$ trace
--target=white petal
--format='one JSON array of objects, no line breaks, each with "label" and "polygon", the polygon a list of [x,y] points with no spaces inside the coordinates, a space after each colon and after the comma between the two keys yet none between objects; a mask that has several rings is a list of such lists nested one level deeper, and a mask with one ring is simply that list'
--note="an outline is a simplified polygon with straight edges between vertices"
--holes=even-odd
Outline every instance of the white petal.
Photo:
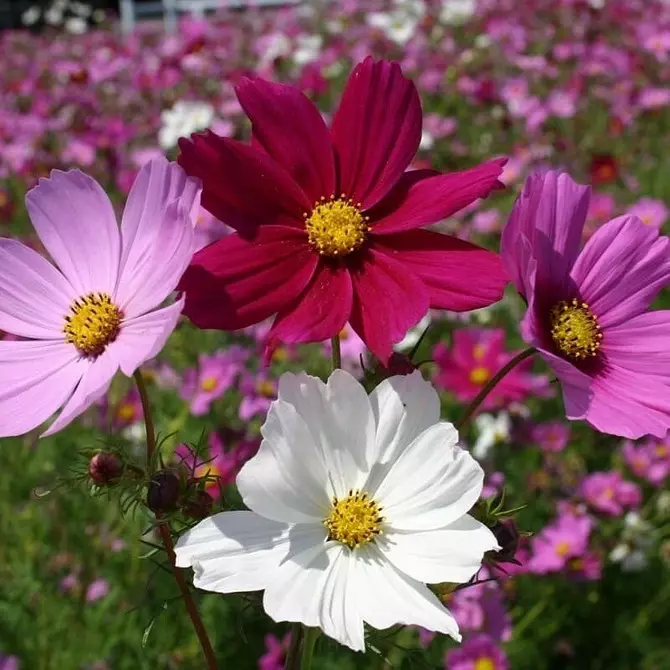
[{"label": "white petal", "polygon": [[376,425],[376,454],[373,460],[375,464],[367,485],[375,489],[388,471],[390,463],[425,430],[440,421],[440,403],[438,395],[432,385],[424,379],[419,371],[415,371],[411,375],[390,377],[377,386],[370,395],[370,402]]},{"label": "white petal", "polygon": [[265,611],[276,621],[297,621],[309,626],[321,628],[326,635],[357,651],[365,651],[363,621],[357,609],[356,581],[353,577],[355,567],[350,550],[339,543],[326,543],[321,551],[309,550],[300,557],[300,561],[286,560],[275,575],[275,582],[266,589],[264,600]]},{"label": "white petal", "polygon": [[468,512],[478,499],[482,489],[484,473],[481,467],[468,452],[455,445],[457,433],[451,424],[439,423],[425,431],[409,446],[402,452],[377,490],[367,490],[382,507],[383,518],[394,528],[400,530],[424,530],[441,528],[455,521]]},{"label": "white petal", "polygon": [[315,445],[312,435],[304,421],[293,406],[280,399],[271,404],[266,421],[261,429],[264,438],[256,455],[244,465],[237,477],[237,486],[246,505],[257,513],[274,520],[288,523],[321,522],[328,514],[330,507],[330,496],[328,492],[328,474],[323,464],[320,451]]},{"label": "white petal", "polygon": [[498,550],[499,546],[493,533],[484,525],[468,514],[443,529],[418,532],[394,532],[390,529],[376,541],[382,554],[402,572],[421,582],[432,583],[448,582],[455,583],[465,583],[475,575],[481,566],[484,553],[491,550]]},{"label": "white petal", "polygon": [[423,584],[400,572],[380,554],[376,548],[369,545],[358,550],[356,571],[358,602],[358,608],[364,620],[374,628],[385,629],[395,624],[418,625],[429,630],[448,634],[459,642],[461,637],[458,631],[458,624],[448,610],[443,606],[435,595]]},{"label": "white petal", "polygon": [[279,380],[279,398],[293,405],[304,420],[313,436],[313,442],[322,449],[322,457],[333,488],[329,496],[344,497],[349,489],[358,488],[365,479],[373,459],[375,448],[375,425],[369,399],[363,387],[353,376],[342,370],[335,370],[326,384],[317,378],[302,373],[297,375],[286,373]]}]

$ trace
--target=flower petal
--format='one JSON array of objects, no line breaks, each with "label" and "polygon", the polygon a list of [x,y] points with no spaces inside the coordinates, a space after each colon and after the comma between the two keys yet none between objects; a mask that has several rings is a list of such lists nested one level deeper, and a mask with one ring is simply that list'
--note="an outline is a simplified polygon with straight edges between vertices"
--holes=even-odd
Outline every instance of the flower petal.
[{"label": "flower petal", "polygon": [[444,174],[435,174],[429,171],[410,171],[402,175],[399,182],[379,206],[370,212],[371,224],[373,235],[384,235],[419,228],[436,223],[451,216],[476,200],[488,196],[491,191],[499,187],[499,177],[507,160],[500,157],[464,171]]},{"label": "flower petal", "polygon": [[117,281],[120,256],[120,235],[114,211],[108,197],[96,181],[78,170],[65,171],[53,170],[49,178],[40,179],[37,186],[26,194],[26,206],[32,222],[43,244],[79,296],[100,291],[112,295]]},{"label": "flower petal", "polygon": [[304,213],[311,211],[312,202],[289,174],[264,151],[231,139],[219,137],[210,131],[192,135],[190,140],[185,138],[179,140],[180,153],[178,161],[189,175],[200,178],[203,184],[202,205],[220,220],[245,235],[253,235],[261,224],[281,224],[302,227]]},{"label": "flower petal", "polygon": [[144,166],[133,185],[124,211],[121,228],[122,252],[120,277],[116,295],[117,302],[126,315],[131,318],[159,305],[175,287],[191,259],[194,249],[194,213],[199,207],[201,189],[198,180],[189,178],[180,166],[162,158],[153,160]]},{"label": "flower petal", "polygon": [[118,368],[118,362],[109,348],[93,361],[89,361],[85,371],[76,389],[65,405],[57,418],[43,434],[43,437],[51,435],[61,430],[87,409],[106,392]]},{"label": "flower petal", "polygon": [[393,344],[402,340],[408,329],[415,325],[427,312],[429,306],[427,292],[423,283],[405,263],[396,260],[389,255],[373,248],[368,250],[362,257],[359,265],[352,268],[354,295],[350,325],[368,347],[384,364],[393,353]]},{"label": "flower petal", "polygon": [[184,299],[182,298],[171,305],[148,313],[142,316],[125,321],[116,341],[109,345],[115,356],[123,373],[130,377],[140,365],[156,356],[163,348],[168,338],[175,328],[184,305]]},{"label": "flower petal", "polygon": [[259,78],[243,78],[236,88],[238,100],[251,121],[254,138],[269,155],[293,177],[313,203],[323,196],[327,197],[335,194],[335,169],[333,149],[329,131],[317,108],[300,90],[293,86],[269,82]]},{"label": "flower petal", "polygon": [[394,532],[392,528],[387,529],[377,542],[380,552],[400,571],[421,582],[430,583],[450,582],[458,584],[467,582],[481,569],[484,552],[500,549],[496,538],[486,526],[467,514],[466,515],[443,528],[420,532]]},{"label": "flower petal", "polygon": [[422,121],[421,104],[414,84],[403,76],[398,63],[367,58],[351,73],[332,124],[332,137],[339,169],[339,191],[357,203],[362,203],[362,209],[369,209],[378,202],[395,186],[419,148]]},{"label": "flower petal", "polygon": [[368,545],[357,550],[356,567],[358,609],[364,620],[376,629],[385,629],[396,624],[417,625],[432,631],[444,633],[459,641],[461,637],[458,631],[458,624],[451,614],[425,585],[398,570],[374,547]]},{"label": "flower petal", "polygon": [[0,436],[6,437],[24,434],[46,421],[69,397],[88,367],[88,362],[80,358],[74,347],[64,342],[18,341],[0,341],[0,376],[2,383],[0,390]]},{"label": "flower petal", "polygon": [[273,349],[281,343],[318,342],[331,338],[341,332],[350,317],[353,298],[353,289],[351,277],[346,266],[318,263],[311,281],[290,307],[285,308],[278,314],[268,335],[268,348]]},{"label": "flower petal", "polygon": [[232,234],[197,252],[179,284],[179,289],[187,292],[184,312],[198,327],[234,330],[257,323],[286,308],[307,287],[320,259],[307,244],[304,232],[284,226],[262,226],[252,242],[238,235]]},{"label": "flower petal", "polygon": [[70,306],[77,295],[66,279],[48,261],[33,250],[17,241],[3,238],[0,242],[0,329],[22,337],[57,340],[64,341],[63,329]]},{"label": "flower petal", "polygon": [[459,239],[431,231],[416,230],[376,238],[376,246],[410,269],[426,286],[431,308],[457,311],[466,311],[488,306],[501,299],[508,279],[500,257],[495,253]]},{"label": "flower petal", "polygon": [[368,489],[369,494],[382,506],[385,521],[395,529],[417,531],[441,528],[455,521],[468,512],[479,498],[483,482],[483,470],[470,454],[456,445],[458,436],[454,427],[447,423],[438,423],[426,430],[399,454],[385,478],[376,490]]},{"label": "flower petal", "polygon": [[646,225],[636,217],[624,216],[613,219],[599,228],[586,244],[575,264],[571,275],[579,288],[581,297],[597,317],[601,329],[610,328],[646,311],[659,290],[670,283],[670,240],[665,236],[659,236],[658,229]]}]

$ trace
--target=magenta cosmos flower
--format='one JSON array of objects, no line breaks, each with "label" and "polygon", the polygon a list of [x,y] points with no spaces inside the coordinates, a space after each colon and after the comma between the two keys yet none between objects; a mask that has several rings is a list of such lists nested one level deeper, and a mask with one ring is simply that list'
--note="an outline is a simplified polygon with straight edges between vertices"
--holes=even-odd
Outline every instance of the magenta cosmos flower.
[{"label": "magenta cosmos flower", "polygon": [[31,249],[12,239],[0,239],[0,329],[28,339],[16,341],[0,341],[0,377],[4,382],[0,395],[0,436],[20,435],[38,426],[64,404],[63,410],[45,434],[59,431],[104,394],[118,368],[129,377],[143,362],[157,354],[174,328],[183,306],[183,298],[166,307],[158,308],[175,288],[193,253],[192,213],[199,203],[200,186],[177,165],[157,158],[142,169],[129,195],[119,230],[111,203],[96,181],[79,171],[62,172],[55,170],[26,195],[26,205],[36,232],[57,267]]},{"label": "magenta cosmos flower", "polygon": [[512,280],[529,306],[520,328],[525,341],[536,348],[553,369],[561,383],[568,419],[584,419],[602,432],[633,438],[648,434],[663,437],[670,427],[670,355],[667,344],[670,327],[670,311],[647,311],[659,290],[670,282],[670,241],[631,215],[615,218],[598,229],[579,253],[580,240],[589,205],[590,189],[575,183],[568,175],[551,171],[530,176],[517,200],[502,237],[502,256]]},{"label": "magenta cosmos flower", "polygon": [[257,79],[244,79],[237,87],[238,100],[252,121],[253,139],[251,146],[207,132],[181,140],[179,162],[188,173],[203,179],[203,206],[237,231],[198,252],[179,286],[186,290],[185,314],[200,328],[237,330],[277,314],[267,340],[270,349],[282,342],[322,341],[338,334],[348,322],[376,355],[385,360],[410,328],[432,307],[460,311],[486,306],[500,299],[506,280],[498,255],[463,241],[420,228],[444,219],[497,187],[505,159],[493,160],[467,171],[445,175],[429,170],[406,171],[420,144],[422,115],[418,92],[396,63],[367,59],[353,70],[329,130],[315,106],[298,89]]}]

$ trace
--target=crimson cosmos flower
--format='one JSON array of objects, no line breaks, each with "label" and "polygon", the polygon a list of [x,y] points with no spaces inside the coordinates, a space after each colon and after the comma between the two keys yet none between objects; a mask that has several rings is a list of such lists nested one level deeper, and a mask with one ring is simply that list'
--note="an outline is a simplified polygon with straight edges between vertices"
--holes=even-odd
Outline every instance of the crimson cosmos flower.
[{"label": "crimson cosmos flower", "polygon": [[431,170],[405,171],[420,145],[422,113],[415,85],[403,76],[398,63],[367,59],[353,70],[329,131],[316,107],[295,87],[246,78],[237,87],[238,100],[252,122],[252,145],[221,137],[209,131],[181,140],[179,162],[189,175],[201,177],[204,187],[202,201],[206,209],[238,231],[197,252],[179,287],[186,292],[185,313],[198,327],[231,330],[245,327],[277,314],[267,340],[271,350],[276,344],[325,340],[338,334],[348,322],[378,358],[388,360],[393,345],[432,308],[464,311],[487,306],[500,298],[507,280],[498,255],[455,238],[420,228],[448,217],[500,185],[498,177],[506,160],[499,158],[462,172],[443,175]]}]

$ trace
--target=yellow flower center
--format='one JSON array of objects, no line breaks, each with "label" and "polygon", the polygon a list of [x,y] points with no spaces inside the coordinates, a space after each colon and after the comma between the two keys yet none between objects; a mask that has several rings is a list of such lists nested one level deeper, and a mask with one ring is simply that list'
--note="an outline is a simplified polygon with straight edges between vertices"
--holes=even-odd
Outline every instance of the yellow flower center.
[{"label": "yellow flower center", "polygon": [[493,660],[489,657],[483,657],[476,660],[474,666],[474,670],[495,670],[495,665]]},{"label": "yellow flower center", "polygon": [[96,357],[103,353],[108,344],[114,341],[118,335],[123,317],[123,313],[112,301],[110,296],[105,293],[91,293],[83,297],[76,299],[70,308],[70,314],[65,317],[66,322],[63,330],[66,336],[66,341],[72,343],[85,357]]},{"label": "yellow flower center", "polygon": [[217,385],[217,380],[214,376],[209,376],[202,379],[200,386],[202,391],[206,392],[210,392],[214,391]]},{"label": "yellow flower center", "polygon": [[346,256],[360,247],[365,241],[369,228],[368,223],[369,217],[364,217],[360,210],[361,204],[356,205],[342,194],[340,198],[331,197],[327,202],[324,197],[314,208],[309,216],[305,214],[305,224],[309,242],[314,249],[321,255],[336,257]]},{"label": "yellow flower center", "polygon": [[211,463],[207,463],[202,465],[201,465],[196,468],[194,474],[196,479],[208,478],[212,480],[221,476],[221,471],[215,464]]},{"label": "yellow flower center", "polygon": [[561,301],[553,306],[550,313],[551,336],[559,351],[571,359],[582,360],[596,355],[601,345],[602,335],[597,320],[586,303],[574,299],[570,301]]},{"label": "yellow flower center", "polygon": [[490,373],[488,369],[484,367],[476,367],[470,372],[469,376],[470,382],[476,385],[482,385],[488,381],[490,377]]},{"label": "yellow flower center", "polygon": [[124,422],[128,422],[134,419],[136,414],[135,407],[132,403],[122,403],[117,410],[117,419]]},{"label": "yellow flower center", "polygon": [[369,499],[367,493],[358,491],[350,490],[348,497],[341,499],[333,497],[331,513],[323,522],[329,533],[329,539],[343,543],[352,549],[368,543],[381,533],[381,525],[383,521],[381,514],[381,507],[374,501]]},{"label": "yellow flower center", "polygon": [[271,381],[267,380],[263,380],[258,382],[256,389],[258,394],[264,397],[271,398],[275,397],[276,393],[275,386]]},{"label": "yellow flower center", "polygon": [[565,541],[562,541],[557,544],[555,549],[558,556],[565,557],[569,553],[571,548],[569,542]]}]

